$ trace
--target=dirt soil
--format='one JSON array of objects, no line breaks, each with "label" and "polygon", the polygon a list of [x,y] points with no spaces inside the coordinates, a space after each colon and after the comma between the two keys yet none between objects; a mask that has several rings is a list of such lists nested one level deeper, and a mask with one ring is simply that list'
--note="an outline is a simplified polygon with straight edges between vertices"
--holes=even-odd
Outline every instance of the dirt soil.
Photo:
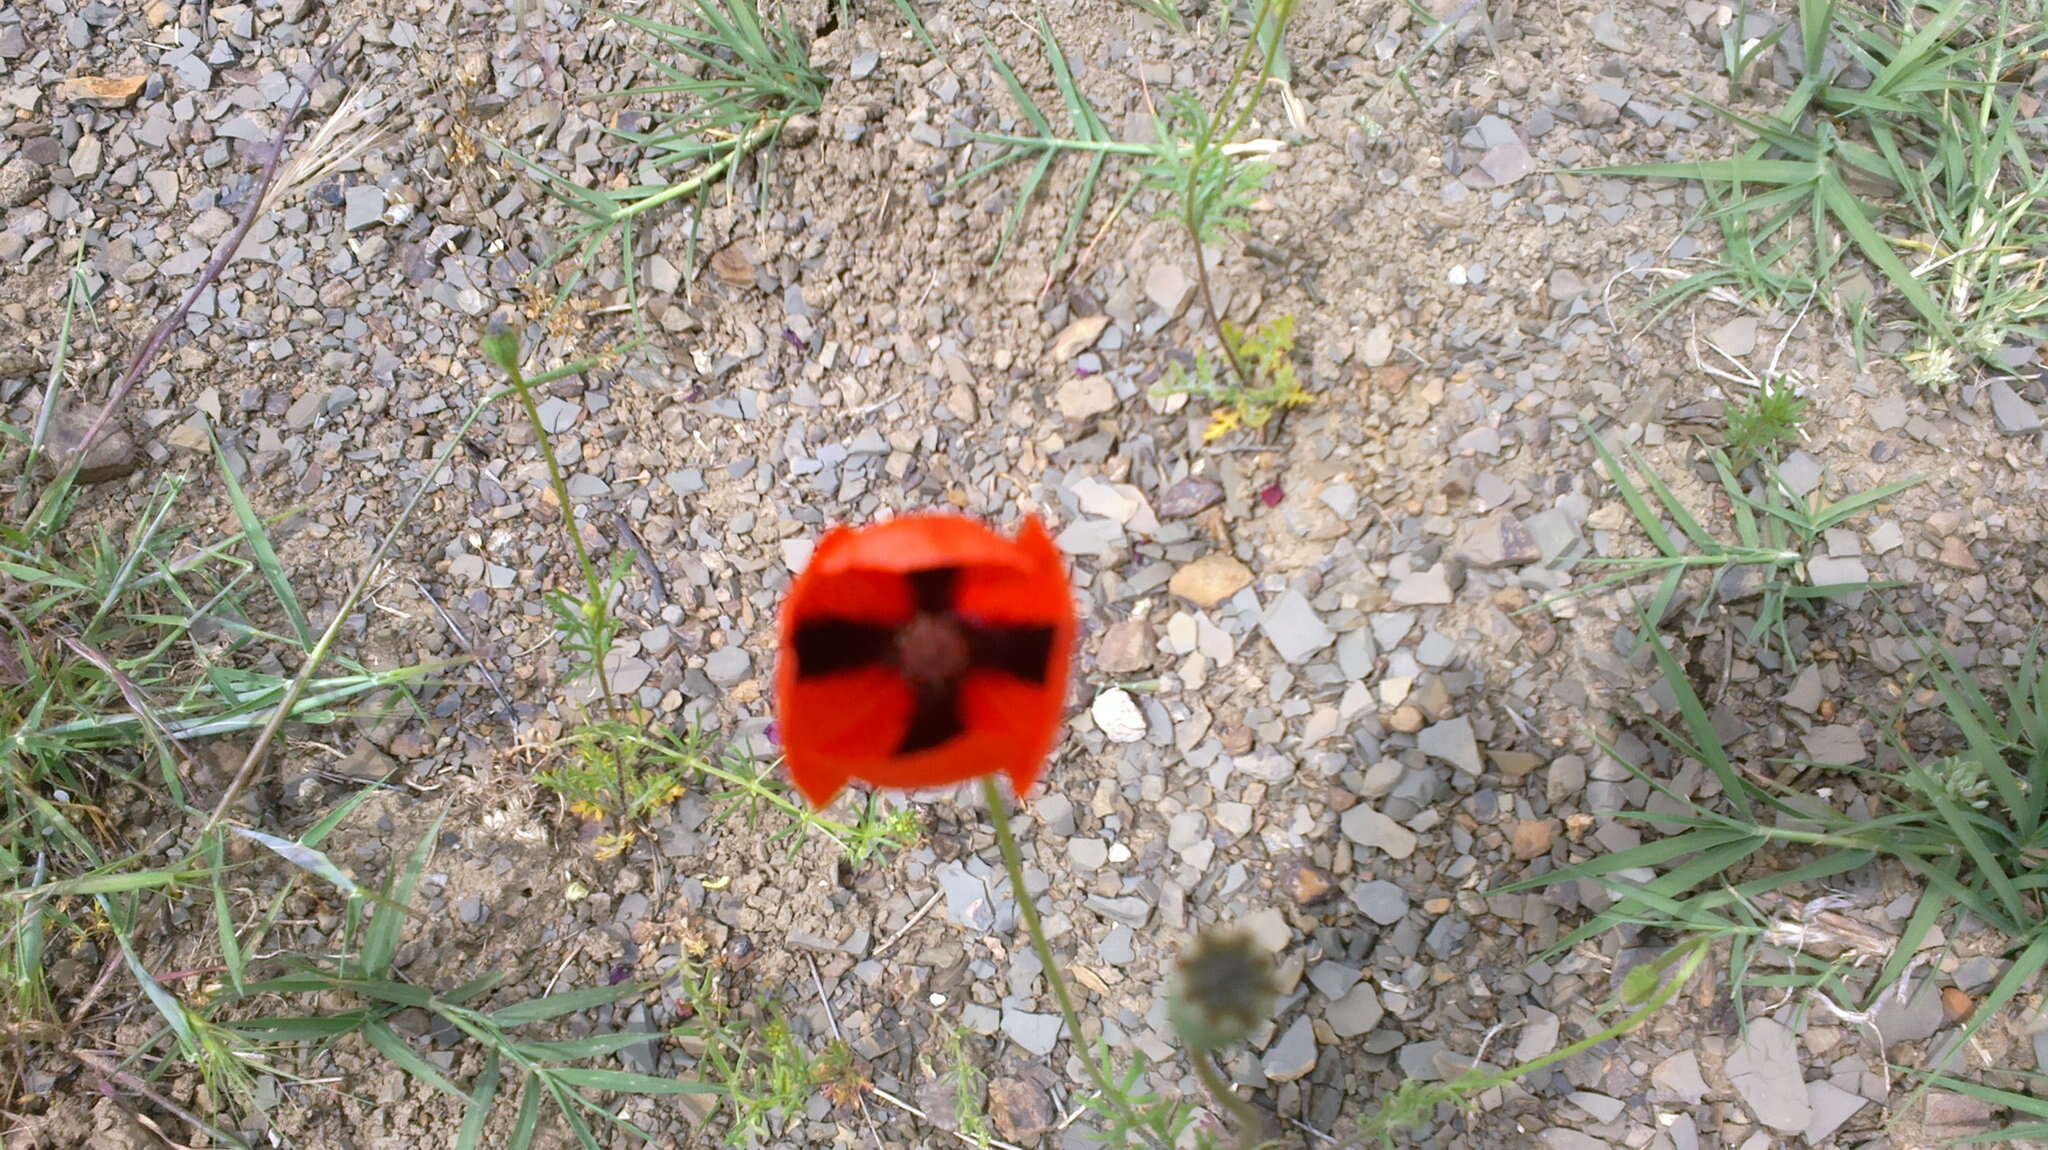
[{"label": "dirt soil", "polygon": [[[1599,753],[1596,734],[1681,792],[1710,795],[1711,780],[1642,725],[1674,718],[1623,593],[1521,610],[1573,582],[1572,559],[1646,550],[1586,438],[1632,443],[1702,513],[1726,512],[1699,455],[1733,375],[1796,371],[1813,403],[1798,467],[1835,496],[1918,475],[1926,481],[1827,537],[1827,557],[1907,586],[1796,619],[1799,666],[1733,642],[1742,607],[1686,616],[1670,637],[1736,745],[1754,757],[1883,766],[1892,707],[1925,712],[1912,637],[1928,631],[1995,667],[2039,622],[2042,435],[2003,433],[1979,387],[1938,396],[1907,384],[1890,329],[1865,363],[1830,316],[1754,313],[1708,298],[1652,319],[1645,301],[1717,244],[1694,191],[1568,169],[1723,154],[1730,134],[1689,96],[1728,99],[1720,45],[1732,9],[1708,2],[1436,4],[1456,28],[1418,59],[1428,29],[1405,4],[1306,0],[1290,34],[1291,99],[1263,103],[1253,134],[1285,142],[1249,233],[1207,253],[1219,310],[1242,321],[1293,314],[1311,403],[1261,433],[1203,442],[1209,411],[1150,389],[1208,338],[1188,243],[1114,162],[1068,260],[1053,260],[1083,161],[1063,158],[1002,261],[991,264],[1022,173],[955,184],[985,153],[966,133],[1022,129],[984,42],[1057,111],[1032,5],[921,3],[934,52],[883,2],[783,6],[831,83],[823,110],[689,213],[655,215],[641,235],[645,345],[547,388],[546,408],[591,545],[632,558],[611,681],[664,725],[702,724],[727,743],[772,755],[773,615],[822,528],[922,506],[1048,519],[1071,557],[1085,625],[1070,731],[1018,831],[1090,1024],[1165,1094],[1202,1098],[1164,1018],[1164,983],[1185,940],[1211,923],[1249,924],[1281,962],[1282,1012],[1226,1065],[1291,1146],[1355,1145],[1354,1122],[1402,1080],[1540,1056],[1589,1032],[1623,972],[1667,941],[1623,932],[1537,959],[1606,895],[1590,883],[1499,895],[1501,884],[1642,841],[1649,786]],[[457,425],[498,386],[476,343],[491,313],[519,317],[542,366],[604,349],[631,333],[616,253],[551,317],[549,255],[577,220],[488,141],[606,187],[638,179],[617,128],[646,122],[601,93],[653,77],[644,36],[574,5],[278,0],[252,4],[52,2],[0,11],[0,398],[21,427],[54,337],[62,282],[81,248],[95,306],[80,338],[85,410],[230,229],[281,119],[304,85],[312,107],[292,146],[352,100],[339,164],[290,183],[122,413],[133,457],[86,496],[85,517],[114,522],[172,474],[201,522],[232,523],[203,430],[216,431],[322,625]],[[369,666],[451,661],[418,705],[295,732],[245,817],[289,836],[370,777],[389,784],[336,831],[328,849],[363,881],[382,881],[441,813],[448,815],[397,969],[409,983],[446,988],[503,969],[502,1002],[714,956],[733,1002],[777,1002],[813,1049],[842,1032],[876,1088],[863,1113],[825,1098],[776,1120],[770,1146],[948,1146],[947,1035],[981,1071],[1006,1141],[1086,1147],[1078,1065],[1016,923],[987,816],[970,792],[913,794],[924,843],[850,867],[822,836],[770,842],[781,817],[721,819],[716,786],[694,787],[616,862],[528,774],[578,708],[541,594],[576,577],[531,429],[503,402],[477,419],[345,634],[345,653]],[[1982,993],[2000,960],[1962,932],[1876,1026],[1753,992],[1746,1038],[1719,973],[1641,1031],[1437,1115],[1412,1144],[1445,1147],[1919,1146],[1993,1119],[1954,1095],[1909,1100],[1885,1072],[1955,1033],[1938,992]],[[239,1126],[278,1148],[452,1145],[462,1109],[356,1041],[290,1054]],[[1043,13],[1087,96],[1117,138],[1143,141],[1164,92],[1220,90],[1229,69],[1213,4],[1178,34],[1129,5],[1092,0]],[[70,1068],[25,1100],[11,1146],[165,1146]],[[1874,871],[1840,880],[1849,912],[1894,937],[1912,906],[1903,877]],[[721,1120],[667,1099],[626,1106],[662,1146],[715,1145]],[[673,1025],[679,1003],[670,991],[567,1021],[567,1034]],[[2023,1069],[2042,1049],[2022,1016],[1989,1025],[1963,1061]],[[317,954],[334,944],[333,905],[299,892],[280,949]],[[406,1037],[461,1083],[482,1067],[477,1051],[402,1015]],[[147,77],[136,97],[102,106],[58,90],[77,75]],[[669,1042],[618,1056],[622,1068],[690,1076],[697,1053]],[[207,1138],[146,1100],[134,1104],[182,1145]],[[1791,65],[1773,53],[1757,100],[1781,94]],[[118,1021],[146,1037],[147,1006],[131,997]],[[1794,1085],[1759,1102],[1755,1066]]]}]

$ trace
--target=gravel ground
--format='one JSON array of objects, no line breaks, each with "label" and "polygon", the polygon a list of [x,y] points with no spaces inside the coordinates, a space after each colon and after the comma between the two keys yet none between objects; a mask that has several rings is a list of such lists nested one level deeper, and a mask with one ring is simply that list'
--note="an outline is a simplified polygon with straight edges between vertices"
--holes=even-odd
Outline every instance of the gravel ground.
[{"label": "gravel ground", "polygon": [[[1392,76],[1421,38],[1405,5],[1308,1],[1292,35],[1296,125],[1272,102],[1261,130],[1290,140],[1246,241],[1212,253],[1220,308],[1234,317],[1296,315],[1314,402],[1259,439],[1201,442],[1207,413],[1149,393],[1204,332],[1189,251],[1142,194],[1113,219],[1105,194],[1071,266],[1052,268],[1071,160],[1000,266],[989,266],[1015,183],[948,184],[971,164],[963,129],[1013,127],[1017,114],[980,48],[985,35],[1055,107],[1026,7],[990,0],[927,10],[933,54],[882,4],[797,6],[831,86],[823,112],[703,213],[703,269],[689,266],[689,218],[660,218],[645,239],[647,347],[550,388],[543,407],[593,545],[634,555],[611,683],[662,717],[768,751],[774,609],[821,528],[913,506],[1047,516],[1073,562],[1085,633],[1070,733],[1019,830],[1055,939],[1107,1040],[1151,1060],[1158,1089],[1198,1094],[1164,1021],[1164,974],[1191,931],[1242,922],[1279,956],[1283,1010],[1226,1068],[1282,1121],[1287,1144],[1318,1146],[1401,1080],[1542,1055],[1573,1040],[1653,940],[1609,937],[1544,962],[1534,958],[1604,898],[1588,885],[1489,895],[1501,883],[1641,841],[1612,811],[1644,804],[1650,788],[1597,752],[1596,731],[1683,791],[1706,783],[1640,726],[1669,712],[1624,596],[1517,612],[1567,584],[1570,559],[1643,552],[1631,518],[1592,460],[1586,431],[1634,443],[1694,506],[1714,506],[1691,437],[1721,392],[1708,369],[1798,370],[1816,404],[1793,473],[1838,494],[1917,475],[1928,481],[1826,538],[1838,571],[1908,583],[1888,613],[1851,604],[1797,624],[1803,668],[1730,645],[1720,616],[1686,632],[1678,649],[1748,750],[1855,766],[1876,762],[1884,717],[1923,628],[1992,663],[2028,633],[2041,606],[2042,380],[1929,395],[1881,355],[1861,367],[1830,321],[1697,304],[1649,323],[1638,305],[1710,244],[1693,191],[1563,169],[1721,154],[1727,133],[1687,97],[1728,98],[1714,3],[1468,5],[1408,96]],[[97,315],[82,339],[88,394],[196,275],[243,208],[270,139],[309,81],[310,127],[352,106],[344,162],[291,181],[137,393],[88,501],[113,516],[170,472],[191,475],[196,509],[218,499],[207,426],[279,530],[281,556],[324,620],[451,430],[495,384],[474,343],[489,313],[528,308],[543,259],[572,217],[467,141],[489,135],[582,179],[627,178],[605,90],[649,75],[628,30],[570,6],[272,1],[249,5],[51,1],[0,11],[0,397],[24,424],[64,275],[81,252]],[[249,814],[292,832],[364,777],[399,783],[343,827],[335,854],[361,874],[384,874],[449,799],[454,813],[401,966],[422,985],[508,968],[513,995],[666,969],[689,939],[720,947],[744,993],[781,995],[802,1035],[844,1032],[878,1086],[932,1114],[873,1107],[875,1130],[821,1096],[773,1144],[946,1146],[940,1037],[961,1027],[1007,1140],[1082,1147],[1081,1126],[1060,1127],[1079,1069],[1021,934],[985,816],[964,792],[915,795],[927,843],[851,869],[820,841],[788,850],[686,795],[620,865],[593,860],[586,835],[525,779],[526,754],[575,712],[539,593],[574,574],[532,434],[503,406],[478,421],[346,639],[366,664],[467,656],[424,706],[295,745]],[[1895,1115],[1886,1068],[1954,1027],[1939,990],[1980,991],[2001,967],[1960,947],[1874,1027],[1752,1000],[1746,1033],[1716,984],[1622,1042],[1570,1060],[1414,1133],[1420,1146],[1631,1147],[1916,1146],[1989,1117],[1951,1095]],[[348,1092],[273,1080],[265,1136],[281,1147],[396,1147],[453,1139],[459,1108],[348,1045],[299,1068]],[[1062,7],[1050,24],[1112,133],[1144,139],[1148,91],[1221,85],[1215,46],[1106,1]],[[625,332],[613,268],[565,315],[532,328],[543,364],[602,348]],[[45,1136],[143,1147],[111,1105],[74,1098],[50,1111]],[[697,1112],[641,1099],[628,1109],[667,1145],[711,1144]],[[2021,1018],[1987,1028],[1970,1058],[2024,1069],[2038,1049]],[[1896,935],[1910,889],[1880,874],[1855,895],[1859,920]],[[668,996],[577,1022],[659,1028],[677,1019]],[[651,1043],[620,1055],[626,1069],[689,1074],[689,1052]],[[477,1065],[426,1033],[420,1044],[465,1076]]]}]

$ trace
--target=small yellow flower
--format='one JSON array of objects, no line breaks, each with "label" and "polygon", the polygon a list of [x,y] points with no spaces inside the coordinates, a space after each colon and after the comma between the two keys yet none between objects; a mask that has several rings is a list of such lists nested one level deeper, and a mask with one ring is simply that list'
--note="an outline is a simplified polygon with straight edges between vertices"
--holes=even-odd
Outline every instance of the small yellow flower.
[{"label": "small yellow flower", "polygon": [[1212,442],[1240,427],[1242,423],[1241,411],[1235,407],[1218,408],[1212,413],[1210,425],[1204,432],[1203,443]]}]

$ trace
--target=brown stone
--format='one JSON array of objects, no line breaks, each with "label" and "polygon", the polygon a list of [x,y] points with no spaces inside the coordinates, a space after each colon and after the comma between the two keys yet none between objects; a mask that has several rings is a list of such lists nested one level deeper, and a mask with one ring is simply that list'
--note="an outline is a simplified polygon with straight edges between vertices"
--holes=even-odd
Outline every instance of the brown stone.
[{"label": "brown stone", "polygon": [[147,80],[146,75],[128,76],[82,76],[69,78],[59,82],[56,89],[56,98],[66,102],[82,102],[105,108],[120,108],[132,104],[143,91]]},{"label": "brown stone", "polygon": [[[138,454],[132,436],[116,424],[107,428],[78,464],[77,481],[88,484],[106,482],[124,477],[134,471],[138,464]],[[46,439],[45,469],[52,474],[60,473],[78,460],[78,451],[94,415],[60,409],[52,423]]]},{"label": "brown stone", "polygon": [[1212,552],[1180,568],[1169,581],[1170,592],[1203,608],[1213,608],[1250,584],[1253,578],[1252,572],[1234,557],[1222,552]]},{"label": "brown stone", "polygon": [[1296,862],[1292,870],[1291,888],[1294,900],[1298,906],[1310,906],[1324,901],[1334,893],[1336,888],[1333,877],[1325,870],[1306,861]]},{"label": "brown stone", "polygon": [[1555,819],[1523,820],[1516,825],[1513,837],[1512,852],[1515,858],[1526,861],[1537,858],[1549,853],[1559,826]]},{"label": "brown stone", "polygon": [[712,255],[709,262],[712,271],[720,280],[734,287],[758,287],[758,276],[757,267],[744,242],[736,242],[721,249]]},{"label": "brown stone", "polygon": [[1133,619],[1118,622],[1105,630],[1098,646],[1096,658],[1099,669],[1108,674],[1131,674],[1146,671],[1152,666],[1153,638],[1150,625],[1144,620]]},{"label": "brown stone", "polygon": [[1106,328],[1109,322],[1108,315],[1097,315],[1079,318],[1070,322],[1054,339],[1050,353],[1054,362],[1065,362],[1093,344]]},{"label": "brown stone", "polygon": [[1958,537],[1949,536],[1944,541],[1937,558],[1940,563],[1953,569],[1974,572],[1980,570],[1980,565],[1970,551],[1966,543]]},{"label": "brown stone", "polygon": [[991,1082],[988,1089],[988,1100],[990,1116],[998,1132],[1004,1139],[1020,1144],[1030,1144],[1038,1140],[1055,1123],[1056,1115],[1049,1094],[1037,1084],[1021,1077],[1003,1077]]},{"label": "brown stone", "polygon": [[1528,775],[1545,765],[1545,761],[1541,756],[1525,751],[1497,750],[1488,750],[1487,755],[1495,767],[1511,778],[1520,778]]},{"label": "brown stone", "polygon": [[1426,718],[1421,710],[1416,706],[1405,704],[1396,709],[1385,718],[1385,725],[1394,732],[1404,734],[1415,734],[1425,725]]}]

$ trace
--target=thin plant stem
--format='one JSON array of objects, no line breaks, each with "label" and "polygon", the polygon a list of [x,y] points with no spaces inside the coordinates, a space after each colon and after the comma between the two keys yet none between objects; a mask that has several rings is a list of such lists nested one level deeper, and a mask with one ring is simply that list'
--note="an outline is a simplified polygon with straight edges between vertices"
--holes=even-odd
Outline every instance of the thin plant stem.
[{"label": "thin plant stem", "polygon": [[981,782],[1015,901],[1071,1039],[1084,1053],[1081,1059],[1094,1086],[1104,1098],[1114,1098],[1115,1093],[1094,1060],[1086,1055],[1087,1046],[1071,996],[1044,931],[1035,901],[1026,884],[1020,852],[1010,825],[1009,805],[1003,797],[993,775],[983,775]]},{"label": "thin plant stem", "polygon": [[[579,523],[551,438],[542,420],[533,391],[517,359],[513,358],[503,365],[530,424],[533,428],[545,463],[551,488],[559,505],[586,589],[584,611],[610,611],[605,588],[582,538]],[[618,790],[617,829],[623,837],[627,832],[626,824],[631,817],[631,790],[626,756],[618,753],[615,757]],[[592,668],[607,716],[614,721],[620,721],[619,705],[611,690],[605,664],[610,651],[593,651]]]},{"label": "thin plant stem", "polygon": [[[1196,258],[1197,280],[1205,311],[1240,387],[1251,388],[1254,382],[1233,341],[1225,335],[1215,302],[1208,270],[1197,184],[1211,150],[1219,147],[1219,135],[1225,142],[1244,130],[1266,88],[1279,51],[1280,36],[1292,5],[1282,0],[1261,0],[1252,24],[1252,29],[1213,115],[1204,116],[1202,130],[1193,147],[1182,197],[1182,223],[1193,245]],[[1248,96],[1239,105],[1238,92],[1245,76],[1249,73],[1260,35],[1270,22],[1275,25],[1271,47],[1262,53],[1257,77]],[[1225,115],[1233,116],[1227,129],[1219,134],[1220,122]]]},{"label": "thin plant stem", "polygon": [[243,790],[248,786],[284,724],[297,714],[300,699],[329,654],[384,561],[436,479],[460,446],[464,435],[486,409],[505,394],[502,389],[485,397],[458,427],[415,488],[390,529],[361,567],[357,577],[296,675],[277,702],[235,774],[193,840],[195,855],[203,846],[207,835],[224,821]]},{"label": "thin plant stem", "polygon": [[1210,1054],[1203,1050],[1190,1050],[1190,1059],[1204,1088],[1220,1106],[1229,1111],[1238,1128],[1238,1150],[1249,1150],[1258,1145],[1257,1136],[1260,1126],[1258,1114],[1251,1104],[1231,1090],[1218,1071]]}]

